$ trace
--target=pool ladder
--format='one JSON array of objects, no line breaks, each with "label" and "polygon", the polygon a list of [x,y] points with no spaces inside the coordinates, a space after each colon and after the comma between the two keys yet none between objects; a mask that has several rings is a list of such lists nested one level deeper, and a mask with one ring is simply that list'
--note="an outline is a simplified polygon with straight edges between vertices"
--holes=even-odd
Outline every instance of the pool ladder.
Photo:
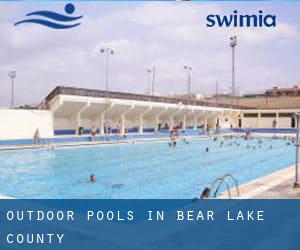
[{"label": "pool ladder", "polygon": [[221,177],[215,179],[211,186],[210,190],[213,191],[216,185],[216,187],[217,187],[214,192],[213,195],[214,198],[216,198],[223,184],[227,185],[226,186],[227,191],[229,199],[233,198],[232,197],[230,187],[227,180],[229,178],[233,180],[234,181],[237,194],[237,196],[241,196],[240,195],[239,185],[237,179],[232,176],[229,172]]}]

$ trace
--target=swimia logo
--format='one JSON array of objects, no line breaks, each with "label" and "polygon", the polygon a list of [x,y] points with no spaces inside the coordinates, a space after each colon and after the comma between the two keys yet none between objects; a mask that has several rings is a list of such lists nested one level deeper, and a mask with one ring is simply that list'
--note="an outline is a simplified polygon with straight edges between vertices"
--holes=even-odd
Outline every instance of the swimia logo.
[{"label": "swimia logo", "polygon": [[80,23],[75,23],[73,22],[80,19],[84,16],[72,16],[72,15],[75,11],[75,7],[73,4],[69,3],[67,4],[66,4],[64,9],[65,13],[66,14],[60,14],[55,12],[44,10],[32,12],[26,15],[28,17],[34,17],[32,18],[31,18],[19,21],[14,24],[15,26],[27,23],[29,23],[41,25],[54,29],[68,29],[76,27],[80,25]]},{"label": "swimia logo", "polygon": [[209,27],[216,27],[214,26],[221,27],[258,27],[260,28],[265,27],[269,28],[270,27],[276,27],[276,15],[268,14],[263,14],[265,13],[261,10],[258,11],[258,14],[241,14],[236,10],[234,10],[232,14],[228,15],[221,15],[211,14],[206,17],[207,22],[206,26]]}]

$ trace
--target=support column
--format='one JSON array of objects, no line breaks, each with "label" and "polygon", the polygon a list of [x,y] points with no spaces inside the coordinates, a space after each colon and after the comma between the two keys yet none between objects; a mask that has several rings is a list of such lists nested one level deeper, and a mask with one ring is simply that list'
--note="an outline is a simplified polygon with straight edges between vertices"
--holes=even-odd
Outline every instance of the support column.
[{"label": "support column", "polygon": [[181,128],[185,130],[186,128],[186,115],[184,115],[183,120],[183,128]]},{"label": "support column", "polygon": [[101,131],[99,131],[101,135],[104,135],[104,114],[106,113],[102,112],[100,116],[100,125],[99,130]]},{"label": "support column", "polygon": [[120,134],[123,135],[125,134],[126,124],[126,115],[131,111],[134,109],[134,105],[131,105],[128,109],[121,114],[121,123]]},{"label": "support column", "polygon": [[261,120],[261,114],[262,113],[258,112],[258,118],[257,123],[257,127],[260,128]]},{"label": "support column", "polygon": [[143,134],[144,126],[144,116],[142,113],[139,117],[139,133]]},{"label": "support column", "polygon": [[204,130],[207,131],[208,121],[207,116],[205,116],[204,119]]},{"label": "support column", "polygon": [[157,133],[158,129],[159,119],[159,115],[156,115],[155,120],[155,130]]},{"label": "support column", "polygon": [[81,112],[78,112],[76,116],[76,133],[78,136],[79,132],[79,127],[81,127]]},{"label": "support column", "polygon": [[195,116],[193,120],[193,129],[196,130],[197,128],[197,122],[198,120],[196,116]]},{"label": "support column", "polygon": [[278,129],[279,127],[279,114],[280,113],[276,112],[276,118],[275,119],[276,123],[276,127],[274,128]]},{"label": "support column", "polygon": [[77,134],[79,134],[79,130],[78,129],[81,125],[81,114],[90,106],[90,102],[88,102],[82,106],[79,110],[79,111],[74,113],[71,117],[70,119],[72,122],[75,118],[76,124],[76,129],[75,127],[76,133]]},{"label": "support column", "polygon": [[244,113],[242,113],[240,114],[241,124],[241,128],[243,128],[244,120]]},{"label": "support column", "polygon": [[170,118],[170,130],[172,130],[174,126],[174,120],[172,115]]},{"label": "support column", "polygon": [[126,122],[125,114],[122,114],[121,117],[121,123],[120,134],[123,134],[121,135],[125,134],[125,120]]},{"label": "support column", "polygon": [[139,119],[139,133],[143,134],[144,132],[144,119],[146,114],[152,110],[152,107],[149,107],[146,109],[140,114]]}]

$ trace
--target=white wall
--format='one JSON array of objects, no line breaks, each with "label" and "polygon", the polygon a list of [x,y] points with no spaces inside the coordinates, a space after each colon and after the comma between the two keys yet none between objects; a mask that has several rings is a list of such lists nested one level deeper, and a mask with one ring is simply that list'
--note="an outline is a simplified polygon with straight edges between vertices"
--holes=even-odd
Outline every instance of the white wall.
[{"label": "white wall", "polygon": [[76,126],[76,121],[75,119],[71,120],[67,118],[61,118],[55,117],[54,122],[54,128],[55,130],[64,129],[77,129]]},{"label": "white wall", "polygon": [[291,117],[279,117],[278,124],[278,128],[291,128]]},{"label": "white wall", "polygon": [[258,118],[252,117],[246,117],[248,118],[243,118],[242,121],[242,127],[245,128],[258,128]]},{"label": "white wall", "polygon": [[28,138],[32,139],[37,128],[39,129],[41,137],[46,138],[53,136],[53,122],[52,115],[50,111],[42,110],[20,110],[4,109],[0,109],[0,140],[11,139],[28,139]]}]

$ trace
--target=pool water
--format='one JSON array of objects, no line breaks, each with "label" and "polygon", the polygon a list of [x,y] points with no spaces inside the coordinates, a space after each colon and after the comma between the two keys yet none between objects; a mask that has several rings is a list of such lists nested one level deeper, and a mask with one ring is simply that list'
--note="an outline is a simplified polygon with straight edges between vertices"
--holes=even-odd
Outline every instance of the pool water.
[{"label": "pool water", "polygon": [[[230,172],[242,184],[293,164],[295,156],[295,147],[291,145],[286,145],[286,141],[279,139],[262,138],[261,148],[259,148],[258,139],[247,140],[234,138],[230,140],[219,139],[217,142],[210,139],[196,139],[190,140],[188,145],[179,140],[175,149],[169,147],[167,141],[92,146],[49,149],[6,151],[0,152],[0,194],[21,198],[192,198],[199,195],[206,186],[210,186],[214,179]],[[86,183],[91,173],[97,176],[97,183]],[[124,184],[120,187],[112,188],[111,184]],[[220,140],[224,140],[224,146],[220,147]],[[205,147],[209,147],[209,152],[205,152]]]}]

